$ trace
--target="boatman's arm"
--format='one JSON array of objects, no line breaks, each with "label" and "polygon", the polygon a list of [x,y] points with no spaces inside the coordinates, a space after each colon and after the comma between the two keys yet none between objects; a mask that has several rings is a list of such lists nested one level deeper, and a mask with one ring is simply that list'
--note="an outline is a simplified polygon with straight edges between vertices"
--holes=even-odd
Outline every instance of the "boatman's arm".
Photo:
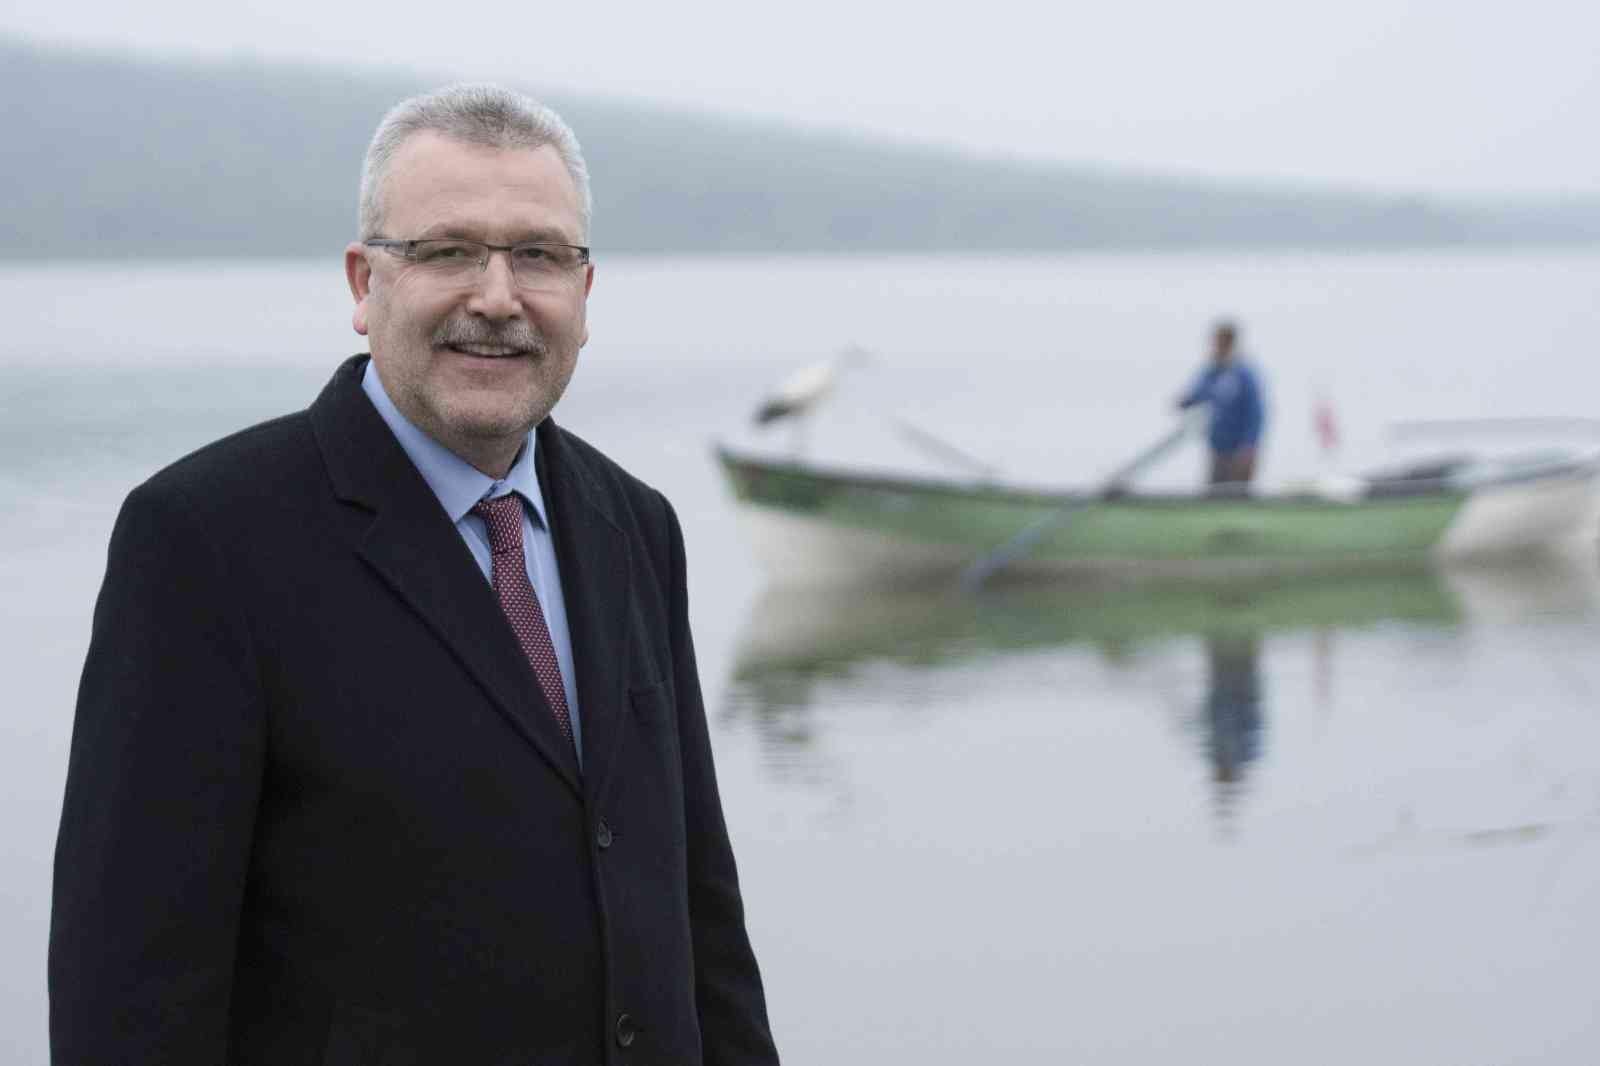
[{"label": "boatman's arm", "polygon": [[1191,386],[1175,401],[1175,408],[1182,410],[1200,404],[1210,402],[1213,398],[1213,390],[1220,373],[1216,367],[1207,367],[1199,373]]}]

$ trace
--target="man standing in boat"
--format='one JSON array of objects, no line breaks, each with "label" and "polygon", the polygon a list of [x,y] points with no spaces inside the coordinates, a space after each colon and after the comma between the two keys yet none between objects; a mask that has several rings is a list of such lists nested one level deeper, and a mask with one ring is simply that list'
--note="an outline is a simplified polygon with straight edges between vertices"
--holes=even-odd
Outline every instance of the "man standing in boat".
[{"label": "man standing in boat", "polygon": [[1254,476],[1259,445],[1265,422],[1265,409],[1258,376],[1254,368],[1237,352],[1238,327],[1231,320],[1221,320],[1214,328],[1210,362],[1176,403],[1180,410],[1203,404],[1211,406],[1208,440],[1212,455],[1210,482],[1213,486],[1247,486]]}]

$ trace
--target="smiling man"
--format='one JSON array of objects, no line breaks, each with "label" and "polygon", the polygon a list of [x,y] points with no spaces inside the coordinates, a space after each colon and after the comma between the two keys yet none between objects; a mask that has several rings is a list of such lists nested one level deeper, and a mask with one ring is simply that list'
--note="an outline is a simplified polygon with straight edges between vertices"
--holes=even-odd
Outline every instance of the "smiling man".
[{"label": "smiling man", "polygon": [[548,108],[493,86],[457,86],[401,103],[382,122],[368,152],[361,188],[361,238],[344,253],[356,327],[372,350],[344,363],[311,408],[214,443],[161,472],[129,495],[115,527],[79,697],[57,855],[50,952],[52,1049],[55,1063],[474,1065],[776,1062],[716,783],[688,625],[682,535],[667,500],[550,420],[587,339],[589,176],[573,134]]}]

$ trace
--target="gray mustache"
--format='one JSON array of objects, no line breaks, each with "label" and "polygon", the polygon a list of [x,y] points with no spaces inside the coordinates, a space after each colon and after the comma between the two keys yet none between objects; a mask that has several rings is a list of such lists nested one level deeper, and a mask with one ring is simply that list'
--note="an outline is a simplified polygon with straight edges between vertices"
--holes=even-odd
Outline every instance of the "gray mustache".
[{"label": "gray mustache", "polygon": [[527,323],[508,323],[496,326],[479,320],[446,320],[436,332],[432,341],[437,345],[455,346],[472,344],[504,346],[530,351],[536,354],[544,354],[545,342],[536,329]]}]

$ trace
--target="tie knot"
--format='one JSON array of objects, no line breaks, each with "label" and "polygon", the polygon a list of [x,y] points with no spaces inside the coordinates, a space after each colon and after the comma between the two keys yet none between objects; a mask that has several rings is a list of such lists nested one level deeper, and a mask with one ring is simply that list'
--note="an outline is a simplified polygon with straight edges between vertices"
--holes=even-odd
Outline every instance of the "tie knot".
[{"label": "tie knot", "polygon": [[514,492],[491,499],[480,500],[471,510],[486,523],[491,550],[496,555],[509,552],[522,553],[522,506],[519,498]]}]

